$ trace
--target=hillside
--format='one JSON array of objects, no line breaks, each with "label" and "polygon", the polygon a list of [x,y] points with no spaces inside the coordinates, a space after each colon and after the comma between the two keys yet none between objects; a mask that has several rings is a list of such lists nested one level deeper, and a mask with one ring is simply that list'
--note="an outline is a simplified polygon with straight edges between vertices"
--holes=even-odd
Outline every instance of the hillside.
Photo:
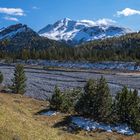
[{"label": "hillside", "polygon": [[88,134],[81,131],[79,134],[74,134],[68,133],[59,128],[52,128],[53,125],[58,122],[61,122],[65,116],[66,115],[61,115],[52,117],[52,118],[35,115],[37,112],[47,107],[48,103],[43,101],[39,101],[29,98],[18,95],[0,94],[0,139],[3,140],[91,140],[94,136],[94,140],[109,140],[110,138],[114,140],[138,140],[140,136],[138,135],[133,137],[126,137],[122,135],[108,133],[102,132],[96,132]]},{"label": "hillside", "polygon": [[[50,59],[61,60],[67,60],[90,61],[131,61],[139,61],[140,59],[140,34],[139,32],[137,33],[133,33],[127,34],[123,36],[110,38],[102,40],[96,40],[85,43],[81,45],[77,45],[76,47],[61,47],[56,49],[50,48],[51,50],[47,56],[46,58]],[[53,55],[54,54],[56,55]]]},{"label": "hillside", "polygon": [[[23,59],[38,59],[59,60],[65,60],[92,61],[139,61],[140,59],[140,33],[132,33],[126,34],[122,36],[117,36],[110,38],[102,39],[104,38],[77,45],[71,46],[61,42],[49,39],[45,37],[40,36],[26,25],[18,24],[17,25],[13,25],[7,28],[0,31],[0,58],[4,58]],[[81,28],[81,24],[80,27],[77,24],[76,28]],[[114,26],[112,30],[117,30]],[[70,22],[70,20],[66,19],[64,20]],[[41,34],[44,31],[40,31]],[[86,28],[84,27],[83,31]],[[86,27],[88,23],[86,23]],[[99,32],[97,29],[97,33]],[[82,24],[84,24],[83,21]]]},{"label": "hillside", "polygon": [[92,41],[88,43],[81,45],[80,44],[78,48],[77,46],[77,50],[80,50],[81,55],[85,56],[90,59],[95,59],[96,61],[96,57],[99,60],[124,60],[129,61],[136,60],[140,60],[140,32],[136,33],[132,33],[124,35],[125,36],[111,38],[102,40]]},{"label": "hillside", "polygon": [[47,106],[47,102],[38,101],[33,99],[31,99],[17,95],[0,94],[0,139],[3,140],[61,140],[65,139],[68,140],[70,136],[71,138],[71,140],[84,140],[84,139],[77,136],[74,137],[64,133],[64,134],[56,129],[52,128],[47,125],[47,120],[40,119],[36,116],[34,114],[43,109]]},{"label": "hillside", "polygon": [[46,48],[44,49],[51,47],[59,47],[65,45],[56,41],[48,39],[48,38],[41,37],[34,31],[26,25],[20,24],[14,24],[16,25],[12,25],[6,28],[3,28],[0,32],[0,49],[3,50],[8,50],[12,52],[18,51],[24,49],[31,49],[29,50],[35,49],[40,50]]}]

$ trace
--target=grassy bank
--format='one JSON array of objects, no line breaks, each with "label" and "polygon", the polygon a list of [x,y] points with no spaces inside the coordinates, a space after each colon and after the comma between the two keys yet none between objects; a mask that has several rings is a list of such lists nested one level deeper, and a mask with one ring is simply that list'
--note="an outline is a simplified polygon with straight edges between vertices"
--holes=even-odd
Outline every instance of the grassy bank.
[{"label": "grassy bank", "polygon": [[45,109],[48,105],[48,103],[44,101],[40,101],[18,95],[0,94],[0,140],[93,140],[91,139],[98,140],[140,140],[140,135],[136,135],[132,137],[128,137],[121,135],[113,133],[99,132],[92,132],[88,133],[83,131],[78,132],[80,133],[74,134],[69,133],[66,131],[62,130],[62,127],[60,127],[54,128],[53,126],[57,123],[61,122],[66,116],[65,114],[61,114],[57,116],[51,117],[50,117],[35,115],[38,111]]}]

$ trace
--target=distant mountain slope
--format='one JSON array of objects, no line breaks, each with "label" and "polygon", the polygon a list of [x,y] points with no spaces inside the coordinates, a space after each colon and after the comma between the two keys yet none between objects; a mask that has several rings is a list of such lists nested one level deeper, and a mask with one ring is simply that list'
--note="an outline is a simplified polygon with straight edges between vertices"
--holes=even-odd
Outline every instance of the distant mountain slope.
[{"label": "distant mountain slope", "polygon": [[30,34],[31,37],[31,35],[34,36],[38,37],[38,34],[28,27],[26,26],[28,25],[16,24],[16,25],[12,25],[6,28],[1,29],[0,32],[0,40],[8,39],[12,39],[21,34],[26,34],[24,33],[29,34]]},{"label": "distant mountain slope", "polygon": [[[140,33],[129,33],[121,36],[116,33],[126,30],[122,30],[121,28],[113,26],[110,25],[106,30],[107,31],[106,35],[108,36],[112,34],[112,37],[103,39],[104,38],[89,41],[81,44],[77,44],[76,47],[70,47],[66,44],[59,41],[53,40],[46,37],[41,36],[26,25],[18,24],[16,24],[0,30],[0,58],[7,58],[7,57],[20,59],[39,59],[60,60],[86,60],[91,61],[95,60],[100,61],[105,60],[103,61],[114,60],[126,60],[130,61],[133,60],[135,61],[140,60]],[[87,25],[85,27],[77,33],[77,35],[83,33],[87,32],[89,34],[97,34],[103,30],[98,27],[99,26],[89,27],[93,23],[88,21],[89,22],[82,25],[76,26],[78,27],[76,28]],[[113,37],[114,33],[117,36]],[[65,21],[70,21],[67,19],[65,19]],[[71,43],[75,43],[73,42],[68,42]]]},{"label": "distant mountain slope", "polygon": [[101,39],[118,36],[124,35],[127,33],[133,32],[130,29],[117,26],[110,24],[96,23],[93,21],[86,20],[76,21],[66,18],[61,20],[60,20],[55,23],[51,25],[47,25],[45,28],[41,29],[38,33],[42,36],[55,40],[60,41],[64,41],[70,44],[79,44],[85,42],[94,40]]},{"label": "distant mountain slope", "polygon": [[58,47],[64,45],[56,41],[48,39],[48,38],[41,37],[34,31],[26,25],[20,24],[15,24],[17,25],[13,25],[6,28],[2,28],[0,31],[0,45],[1,49],[9,49],[13,51],[15,50],[19,50],[25,48],[31,49],[34,48],[41,49],[51,47]]},{"label": "distant mountain slope", "polygon": [[83,48],[83,47],[95,49],[103,49],[101,50],[108,49],[129,49],[140,48],[140,32],[136,32],[132,33],[129,33],[125,35],[118,37],[109,38],[102,40],[97,40],[91,41],[81,45],[79,45],[79,48]]}]

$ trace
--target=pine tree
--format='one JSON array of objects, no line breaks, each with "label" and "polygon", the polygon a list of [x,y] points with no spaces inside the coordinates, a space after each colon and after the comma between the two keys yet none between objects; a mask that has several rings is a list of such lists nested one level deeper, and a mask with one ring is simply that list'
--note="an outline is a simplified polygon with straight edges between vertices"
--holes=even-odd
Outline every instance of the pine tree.
[{"label": "pine tree", "polygon": [[2,72],[0,72],[0,83],[1,85],[4,79]]},{"label": "pine tree", "polygon": [[78,103],[77,102],[76,110],[80,113],[84,115],[88,115],[98,121],[108,121],[109,119],[109,117],[107,117],[111,114],[112,100],[112,96],[110,94],[109,88],[107,83],[105,79],[106,78],[100,77],[102,78],[97,81],[99,82],[95,82],[95,80],[89,80],[85,86],[84,88],[84,92],[81,97]]},{"label": "pine tree", "polygon": [[61,110],[62,112],[66,112],[70,113],[75,112],[75,108],[77,104],[77,102],[78,102],[82,92],[81,89],[77,88],[74,89],[70,90],[68,90],[64,91],[62,98],[63,96],[63,98],[61,106]]},{"label": "pine tree", "polygon": [[76,111],[77,111],[82,114],[85,115],[94,115],[95,111],[94,112],[95,108],[96,96],[95,98],[96,90],[96,84],[95,80],[91,79],[89,79],[84,88],[84,92],[81,96],[81,97],[77,103],[76,107]]},{"label": "pine tree", "polygon": [[138,91],[136,90],[132,91],[134,92],[128,90],[127,87],[124,87],[120,93],[118,93],[115,99],[116,104],[115,105],[116,111],[116,115],[120,123],[126,123],[130,125],[131,125],[132,128],[137,131],[140,132],[140,97],[138,95]]},{"label": "pine tree", "polygon": [[14,78],[12,80],[13,83],[11,87],[13,93],[20,94],[24,94],[25,93],[26,83],[26,78],[24,68],[24,66],[20,64],[17,64],[15,68],[14,74]]},{"label": "pine tree", "polygon": [[135,130],[139,132],[140,132],[140,97],[138,95],[138,91],[136,90],[134,90],[131,95],[131,97],[129,103],[130,103],[129,108],[129,119],[131,127]]},{"label": "pine tree", "polygon": [[54,94],[53,94],[51,99],[50,102],[50,107],[53,109],[60,110],[63,98],[62,100],[62,93],[60,89],[56,86],[55,87]]},{"label": "pine tree", "polygon": [[125,123],[129,122],[129,101],[131,97],[130,94],[131,91],[129,92],[126,86],[125,86],[120,93],[118,93],[115,99],[116,105],[117,114],[118,120],[122,123],[124,123],[125,121]]},{"label": "pine tree", "polygon": [[98,80],[97,84],[96,95],[96,108],[95,106],[96,110],[95,117],[100,121],[108,121],[112,110],[111,111],[112,103],[112,97],[110,93],[110,91],[106,80],[103,76]]}]

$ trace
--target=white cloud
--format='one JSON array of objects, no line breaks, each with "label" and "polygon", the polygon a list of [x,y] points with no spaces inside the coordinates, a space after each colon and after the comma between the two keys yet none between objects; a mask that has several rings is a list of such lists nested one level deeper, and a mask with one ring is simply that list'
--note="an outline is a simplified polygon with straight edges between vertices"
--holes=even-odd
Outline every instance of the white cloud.
[{"label": "white cloud", "polygon": [[6,17],[8,16],[4,17],[4,19],[10,21],[14,21],[18,22],[19,20],[17,18],[13,17]]},{"label": "white cloud", "polygon": [[111,25],[116,23],[117,22],[111,19],[103,18],[104,19],[100,19],[96,21],[96,24],[101,25]]},{"label": "white cloud", "polygon": [[24,9],[18,8],[4,8],[0,7],[0,13],[1,13],[9,15],[20,16],[24,16],[25,14],[23,10]]},{"label": "white cloud", "polygon": [[113,25],[117,22],[111,19],[105,18],[102,19],[96,20],[97,21],[87,20],[81,20],[81,22],[84,22],[94,26],[103,25],[107,25],[105,26],[109,25]]},{"label": "white cloud", "polygon": [[117,11],[117,16],[129,16],[136,15],[140,15],[140,10],[137,10],[129,8],[125,8],[125,9],[121,11]]},{"label": "white cloud", "polygon": [[35,6],[33,6],[32,9],[36,10],[41,9],[39,7]]},{"label": "white cloud", "polygon": [[96,25],[95,21],[89,20],[84,20],[86,19],[82,20],[78,20],[78,22],[87,23],[91,25],[91,26],[95,26]]}]

